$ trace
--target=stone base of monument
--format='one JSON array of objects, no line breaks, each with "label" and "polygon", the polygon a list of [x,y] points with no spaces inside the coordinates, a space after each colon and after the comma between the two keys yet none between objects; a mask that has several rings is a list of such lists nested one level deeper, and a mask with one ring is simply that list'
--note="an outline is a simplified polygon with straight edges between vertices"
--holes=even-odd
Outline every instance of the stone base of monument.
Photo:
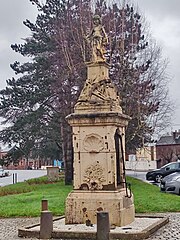
[{"label": "stone base of monument", "polygon": [[110,225],[119,226],[124,226],[134,221],[135,213],[133,201],[133,196],[130,197],[128,192],[128,196],[125,188],[114,191],[101,191],[103,190],[95,191],[73,190],[68,196],[66,200],[66,209],[65,220],[66,224],[79,224],[88,223],[89,225],[97,223],[97,212],[104,211],[109,213],[109,217]]},{"label": "stone base of monument", "polygon": [[[110,228],[110,239],[118,240],[139,240],[148,238],[152,234],[160,228],[169,222],[169,218],[154,214],[152,215],[142,214],[144,215],[135,215],[135,219],[132,223],[122,227],[118,227],[114,226]],[[65,217],[60,217],[53,220],[53,229],[52,233],[51,238],[56,239],[60,239],[65,240],[69,239],[90,240],[96,240],[97,227],[96,223],[86,227],[86,224],[65,224]],[[18,236],[21,237],[31,238],[35,237],[36,238],[40,238],[40,224],[35,224],[37,225],[33,225],[18,229]]]}]

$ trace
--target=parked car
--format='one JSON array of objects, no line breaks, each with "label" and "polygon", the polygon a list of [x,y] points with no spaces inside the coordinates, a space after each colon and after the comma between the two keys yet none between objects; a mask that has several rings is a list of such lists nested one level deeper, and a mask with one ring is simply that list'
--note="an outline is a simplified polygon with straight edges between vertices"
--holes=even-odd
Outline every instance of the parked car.
[{"label": "parked car", "polygon": [[173,193],[179,195],[180,195],[180,172],[177,172],[173,173],[165,177],[161,180],[160,189],[162,192]]},{"label": "parked car", "polygon": [[5,174],[5,176],[10,176],[10,175],[9,171],[4,170]]},{"label": "parked car", "polygon": [[0,177],[5,177],[5,173],[4,169],[0,169]]},{"label": "parked car", "polygon": [[9,174],[10,176],[9,171],[6,171],[2,168],[0,168],[0,177],[1,177],[9,176]]},{"label": "parked car", "polygon": [[172,173],[176,172],[180,172],[180,162],[171,162],[173,163],[169,163],[165,165],[159,169],[157,169],[150,171],[146,174],[146,180],[147,180],[151,181],[150,180],[154,181],[158,183],[160,183],[162,178]]}]

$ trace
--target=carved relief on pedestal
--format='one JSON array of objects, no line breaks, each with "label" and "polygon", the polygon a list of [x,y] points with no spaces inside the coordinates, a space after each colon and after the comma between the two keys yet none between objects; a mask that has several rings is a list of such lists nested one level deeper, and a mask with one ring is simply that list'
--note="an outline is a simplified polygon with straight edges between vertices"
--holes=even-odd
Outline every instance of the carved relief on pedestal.
[{"label": "carved relief on pedestal", "polygon": [[104,147],[104,143],[102,137],[97,134],[90,134],[89,136],[88,134],[84,140],[83,145],[84,149],[90,153],[97,153],[101,151],[101,149],[102,151]]},{"label": "carved relief on pedestal", "polygon": [[96,79],[93,80],[87,79],[83,89],[78,100],[78,102],[89,101],[110,101],[110,100],[115,102],[115,103],[119,105],[120,104],[120,100],[116,90],[115,89],[114,85],[111,81],[110,79],[105,79],[98,81],[96,81]]},{"label": "carved relief on pedestal", "polygon": [[111,111],[122,112],[122,108],[120,106],[120,98],[116,89],[114,85],[109,78],[101,80],[96,79],[90,80],[92,79],[87,79],[83,89],[75,106],[75,111],[82,111],[84,114],[86,110],[88,113],[90,109],[91,113],[95,107],[95,112],[107,112]]},{"label": "carved relief on pedestal", "polygon": [[103,187],[103,182],[105,182],[105,178],[103,173],[103,169],[101,165],[98,163],[95,164],[90,166],[85,170],[85,171],[83,182],[85,183],[81,185],[87,185],[87,188],[90,190],[101,190]]}]

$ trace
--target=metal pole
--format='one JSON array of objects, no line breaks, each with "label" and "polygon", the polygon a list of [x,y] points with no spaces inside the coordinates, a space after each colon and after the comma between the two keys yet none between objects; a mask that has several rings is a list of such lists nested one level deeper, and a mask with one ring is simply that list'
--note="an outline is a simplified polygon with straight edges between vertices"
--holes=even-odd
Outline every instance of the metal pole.
[{"label": "metal pole", "polygon": [[15,183],[17,183],[17,173],[15,173]]},{"label": "metal pole", "polygon": [[17,182],[17,173],[13,173],[12,178],[13,176],[13,184],[16,184]]},{"label": "metal pole", "polygon": [[109,217],[109,213],[107,212],[97,212],[97,231],[96,240],[107,240],[111,239],[109,237],[110,230]]},{"label": "metal pole", "polygon": [[48,200],[42,200],[42,208],[40,222],[40,239],[51,239],[51,237],[53,229],[53,217],[52,212],[48,211]]},{"label": "metal pole", "polygon": [[48,211],[48,200],[44,200],[46,199],[42,200],[42,211]]}]

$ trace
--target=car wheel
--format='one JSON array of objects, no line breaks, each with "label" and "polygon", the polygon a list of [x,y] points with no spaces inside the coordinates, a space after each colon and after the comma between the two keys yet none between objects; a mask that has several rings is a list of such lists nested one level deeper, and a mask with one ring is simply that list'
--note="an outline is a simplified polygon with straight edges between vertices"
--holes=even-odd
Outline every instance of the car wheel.
[{"label": "car wheel", "polygon": [[155,182],[160,183],[162,178],[162,175],[161,174],[157,174],[155,177]]}]

